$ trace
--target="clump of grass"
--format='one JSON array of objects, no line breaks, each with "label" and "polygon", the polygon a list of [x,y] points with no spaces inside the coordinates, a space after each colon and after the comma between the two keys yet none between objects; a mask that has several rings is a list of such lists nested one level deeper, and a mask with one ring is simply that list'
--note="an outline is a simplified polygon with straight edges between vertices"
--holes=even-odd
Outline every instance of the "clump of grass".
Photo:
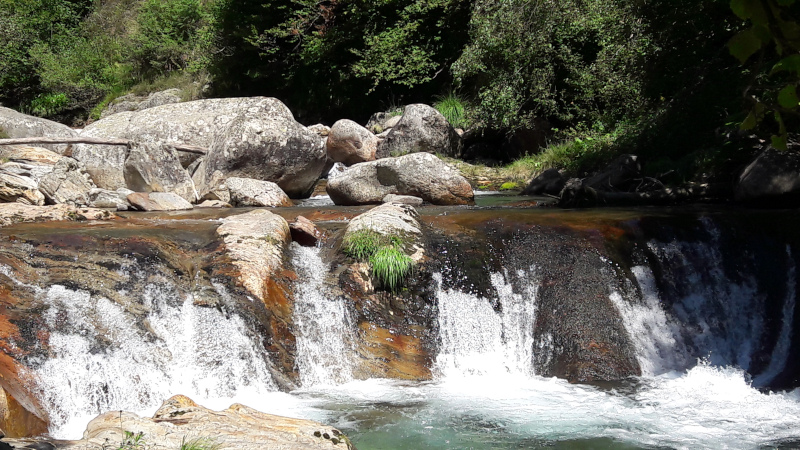
[{"label": "clump of grass", "polygon": [[360,261],[366,261],[382,246],[385,239],[383,235],[374,231],[365,229],[351,233],[345,237],[342,248],[343,252],[348,256]]},{"label": "clump of grass", "polygon": [[217,443],[214,439],[208,438],[198,438],[192,439],[187,441],[185,436],[180,446],[180,450],[217,450],[221,449],[221,444]]},{"label": "clump of grass", "polygon": [[6,139],[10,138],[10,135],[2,128],[0,128],[0,139]]},{"label": "clump of grass", "polygon": [[404,253],[393,246],[384,246],[377,250],[369,259],[372,269],[372,275],[381,286],[387,290],[394,292],[400,287],[405,279],[411,272],[413,265],[413,260]]},{"label": "clump of grass", "polygon": [[447,120],[453,127],[458,128],[466,129],[468,125],[466,117],[466,111],[465,102],[457,95],[451,91],[444,95],[437,98],[433,105]]},{"label": "clump of grass", "polygon": [[379,286],[389,291],[396,292],[402,285],[403,281],[410,273],[413,268],[413,260],[403,252],[404,244],[402,237],[396,236],[388,236],[372,230],[364,229],[349,234],[344,240],[342,250],[346,255],[359,261],[369,262],[372,275]]}]

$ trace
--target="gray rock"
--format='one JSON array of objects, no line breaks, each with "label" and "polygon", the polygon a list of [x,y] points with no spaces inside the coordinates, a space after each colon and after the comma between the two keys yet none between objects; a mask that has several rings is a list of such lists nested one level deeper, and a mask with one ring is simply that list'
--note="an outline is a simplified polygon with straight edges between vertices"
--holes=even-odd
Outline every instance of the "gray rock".
[{"label": "gray rock", "polygon": [[40,206],[44,205],[45,197],[38,189],[38,183],[33,178],[6,172],[0,165],[0,202],[15,202],[30,205]]},{"label": "gray rock", "polygon": [[526,187],[521,193],[521,195],[540,195],[544,194],[548,195],[557,196],[560,194],[565,185],[567,180],[563,176],[558,169],[552,168],[546,170],[533,179],[531,179]]},{"label": "gray rock", "polygon": [[[177,395],[165,401],[152,418],[145,418],[130,412],[114,411],[103,413],[88,423],[82,440],[56,442],[59,449],[78,450],[106,448],[109,442],[119,443],[125,440],[124,432],[131,430],[142,433],[142,448],[153,450],[169,450],[181,448],[186,443],[197,437],[208,437],[209,443],[220,448],[244,450],[261,450],[265,448],[283,449],[334,450],[350,450],[354,448],[338,429],[308,420],[288,418],[266,414],[240,404],[235,404],[222,411],[214,411],[198,405],[188,397]],[[37,444],[47,444],[43,440]],[[119,425],[124,422],[124,427]]]},{"label": "gray rock", "polygon": [[192,204],[176,194],[169,192],[153,192],[149,193],[143,192],[135,192],[126,197],[131,204],[138,209],[144,211],[166,211],[189,210],[193,209]]},{"label": "gray rock", "polygon": [[96,208],[113,208],[120,211],[125,211],[134,208],[127,199],[127,196],[134,192],[127,189],[122,189],[115,191],[111,191],[98,188],[88,191],[89,206]]},{"label": "gray rock", "polygon": [[375,135],[365,128],[353,121],[347,119],[343,119],[338,121],[331,127],[326,144],[327,154],[330,159],[336,162],[340,162],[347,166],[362,162],[375,160],[375,156],[379,140]]},{"label": "gray rock", "polygon": [[193,176],[196,186],[203,196],[209,189],[208,181],[213,173],[219,170],[227,177],[240,177],[275,182],[291,198],[304,198],[309,196],[327,164],[324,139],[296,122],[288,108],[275,98],[258,98],[251,106],[243,110],[216,136],[208,154]]},{"label": "gray rock", "polygon": [[740,201],[752,202],[757,201],[773,201],[794,200],[793,205],[800,197],[800,155],[795,151],[779,151],[769,147],[747,166],[739,177],[735,192],[735,198]]},{"label": "gray rock", "polygon": [[343,240],[346,241],[350,235],[362,230],[369,230],[387,236],[394,236],[401,237],[404,244],[403,252],[410,256],[415,263],[421,262],[424,258],[424,249],[422,245],[422,230],[417,212],[412,206],[398,203],[386,203],[375,207],[351,220],[345,230]]},{"label": "gray rock", "polygon": [[201,203],[195,206],[201,208],[230,208],[233,206],[228,203],[218,200],[206,200]]},{"label": "gray rock", "polygon": [[[10,138],[43,137],[76,137],[78,133],[74,130],[67,126],[56,122],[20,113],[11,109],[0,106],[0,131],[5,132]],[[41,146],[62,155],[68,150],[70,146],[66,144],[50,144]]]},{"label": "gray rock", "polygon": [[383,127],[385,131],[394,127],[398,124],[402,117],[402,115],[396,115],[391,117],[390,117],[384,122]]},{"label": "gray rock", "polygon": [[462,141],[454,129],[440,113],[432,107],[422,104],[407,105],[401,118],[378,147],[377,157],[382,158],[420,152],[437,153],[453,157],[460,157],[462,149]]},{"label": "gray rock", "polygon": [[123,176],[124,176],[126,187],[136,192],[173,192],[190,202],[194,202],[198,197],[192,180],[186,170],[182,167],[176,150],[168,145],[154,145],[137,143],[131,147],[125,160]]},{"label": "gray rock", "polygon": [[297,242],[300,246],[312,247],[316,246],[320,239],[324,237],[323,233],[308,219],[303,216],[297,216],[294,222],[290,223],[289,225],[292,241]]},{"label": "gray rock", "polygon": [[[304,188],[314,183],[320,174],[325,162],[324,140],[295,121],[286,107],[276,99],[262,97],[242,98],[210,99],[156,106],[137,112],[123,112],[109,116],[86,127],[80,135],[89,137],[126,139],[145,144],[186,144],[211,149],[212,154],[197,165],[194,175],[203,179],[219,168],[228,176],[239,176],[260,179],[292,185],[293,177]],[[85,164],[97,187],[113,190],[126,186],[123,169],[127,154],[124,146],[80,145],[75,146],[72,156]],[[182,167],[190,167],[198,155],[179,152]],[[216,157],[212,145],[219,136]],[[196,188],[202,191],[204,183],[197,183]],[[233,121],[238,124],[236,129],[230,128]],[[245,147],[249,156],[242,155]],[[268,128],[271,132],[261,135]]]},{"label": "gray rock", "polygon": [[63,157],[56,164],[53,171],[42,177],[39,183],[39,189],[45,196],[48,202],[52,204],[72,204],[78,206],[86,206],[90,204],[89,191],[96,188],[90,177],[86,172],[82,164],[73,158]]},{"label": "gray rock", "polygon": [[328,137],[328,136],[330,132],[331,128],[322,124],[315,124],[308,127],[308,130],[317,134],[322,137]]},{"label": "gray rock", "polygon": [[[73,147],[72,156],[83,164],[97,186],[104,189],[113,190],[126,187],[124,175],[124,166],[127,155],[127,148],[122,146],[77,144]],[[127,131],[131,121],[136,113],[132,112],[123,112],[92,123],[81,131],[81,137],[106,138],[115,138],[126,139],[131,137]]]},{"label": "gray rock", "polygon": [[12,161],[33,164],[37,164],[53,166],[63,157],[59,154],[45,148],[20,145],[12,146],[0,146],[0,157]]},{"label": "gray rock", "polygon": [[471,203],[474,199],[473,190],[465,178],[434,155],[427,153],[416,153],[397,158],[387,158],[375,161],[356,164],[328,182],[327,191],[332,200],[339,205],[353,205],[379,203],[389,194],[408,195],[419,197],[430,203],[438,205],[454,205]]},{"label": "gray rock", "polygon": [[107,106],[101,113],[101,118],[105,118],[116,113],[130,111],[138,111],[161,105],[181,102],[180,89],[173,88],[163,91],[152,93],[147,96],[137,96],[133,94],[129,94],[116,99]]},{"label": "gray rock", "polygon": [[619,156],[596,174],[585,179],[583,183],[585,186],[598,191],[629,191],[634,189],[636,185],[640,183],[642,177],[641,170],[641,166],[636,155],[626,154]]},{"label": "gray rock", "polygon": [[277,184],[271,182],[237,177],[230,177],[226,179],[225,184],[230,195],[230,203],[235,206],[264,206],[268,207],[287,206],[292,206],[293,204],[289,198],[280,188]]},{"label": "gray rock", "polygon": [[413,196],[405,195],[400,195],[390,194],[385,196],[382,200],[383,203],[399,203],[414,206],[421,206],[424,202],[423,198]]},{"label": "gray rock", "polygon": [[399,117],[402,115],[402,111],[393,111],[389,112],[378,112],[373,114],[370,118],[365,126],[368,130],[376,134],[379,134],[388,129],[387,122],[395,117]]}]

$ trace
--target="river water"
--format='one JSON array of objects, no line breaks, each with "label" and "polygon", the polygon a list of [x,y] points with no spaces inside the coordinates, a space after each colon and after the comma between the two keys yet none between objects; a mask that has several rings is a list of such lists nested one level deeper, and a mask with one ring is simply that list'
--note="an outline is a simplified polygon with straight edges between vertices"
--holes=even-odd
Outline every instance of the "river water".
[{"label": "river water", "polygon": [[[533,362],[552,352],[552,337],[534,334],[544,268],[531,263],[495,267],[488,279],[497,298],[488,299],[476,290],[447,286],[441,274],[435,274],[439,338],[431,382],[412,382],[382,379],[354,380],[352,358],[355,325],[347,305],[320,282],[327,269],[319,250],[291,245],[291,263],[298,276],[294,314],[300,389],[280,393],[270,374],[269,361],[254,332],[243,320],[220,309],[195,306],[192,298],[162,279],[149,280],[138,295],[146,312],[146,334],[132,313],[107,299],[61,285],[35,286],[36,294],[51,306],[42,314],[50,329],[50,353],[33,365],[42,385],[40,398],[51,415],[53,437],[79,439],[89,419],[106,410],[132,410],[148,416],[169,396],[181,393],[212,409],[224,409],[236,401],[268,413],[317,420],[341,428],[359,449],[488,448],[634,449],[677,448],[800,448],[800,392],[791,372],[796,357],[796,242],[779,236],[769,255],[779,274],[765,281],[756,266],[765,266],[747,246],[739,248],[719,216],[696,210],[684,224],[646,235],[631,253],[628,279],[608,283],[608,298],[617,309],[632,342],[643,375],[618,382],[587,385],[539,375]],[[514,215],[516,210],[502,209],[503,199],[487,197],[476,209],[429,208],[423,215],[442,217],[452,214]],[[642,211],[615,211],[615,224],[640,216]],[[571,212],[543,211],[538,221],[561,220]],[[591,219],[593,211],[567,219],[573,229]],[[610,281],[622,268],[602,255],[597,255],[608,268]],[[306,208],[331,208],[322,198]],[[218,295],[225,299],[227,286],[215,284]],[[13,269],[0,265],[1,272],[14,279]],[[672,216],[670,211],[649,211],[657,217]],[[784,215],[790,229],[797,214]],[[126,271],[147,271],[133,263]],[[733,247],[737,260],[721,248]]]}]

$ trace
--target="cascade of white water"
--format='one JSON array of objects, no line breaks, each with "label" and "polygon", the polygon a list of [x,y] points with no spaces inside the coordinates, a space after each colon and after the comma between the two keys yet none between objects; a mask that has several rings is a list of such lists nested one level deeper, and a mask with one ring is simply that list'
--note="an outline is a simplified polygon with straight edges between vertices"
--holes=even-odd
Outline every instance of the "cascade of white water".
[{"label": "cascade of white water", "polygon": [[682,341],[678,324],[671,320],[661,306],[652,270],[645,266],[636,266],[631,269],[641,292],[641,301],[630,301],[623,298],[618,291],[613,291],[609,296],[622,317],[624,326],[635,346],[637,359],[642,371],[642,375],[651,376],[686,367],[691,360]]},{"label": "cascade of white water", "polygon": [[776,344],[771,355],[770,362],[767,368],[753,380],[753,384],[757,386],[766,386],[778,375],[783,371],[790,356],[790,352],[793,328],[794,317],[794,313],[796,302],[796,267],[791,251],[791,247],[787,244],[786,249],[788,265],[787,287],[782,310],[782,317],[781,330]]},{"label": "cascade of white water", "polygon": [[674,279],[669,281],[681,285],[682,297],[673,303],[672,310],[678,322],[688,329],[686,344],[694,347],[695,351],[706,353],[695,356],[707,357],[711,365],[734,365],[748,371],[753,353],[758,347],[764,324],[763,310],[754,274],[742,276],[743,281],[735,282],[727,277],[723,265],[724,258],[720,250],[722,246],[720,231],[710,219],[702,217],[701,222],[711,237],[709,241],[684,242],[675,240],[667,243],[652,241],[647,244],[649,248],[672,272]]},{"label": "cascade of white water", "polygon": [[[126,307],[107,299],[56,285],[40,290],[39,294],[48,308],[42,313],[49,332],[47,357],[30,363],[37,377],[39,397],[51,418],[51,434],[56,437],[74,437],[80,435],[87,421],[100,413],[111,410],[124,410],[149,413],[171,395],[184,394],[200,402],[221,397],[235,399],[277,390],[271,376],[265,352],[257,343],[244,321],[237,315],[225,316],[219,309],[195,306],[191,297],[182,298],[180,293],[166,281],[143,286],[140,303]],[[223,299],[227,293],[219,292]]]},{"label": "cascade of white water", "polygon": [[[534,328],[538,282],[536,270],[533,266],[526,270],[521,270],[515,275],[527,281],[521,293],[516,293],[505,275],[498,273],[492,274],[491,281],[498,294],[499,311],[495,311],[491,300],[455,290],[439,290],[438,295],[439,314],[438,319],[441,343],[435,369],[444,377],[468,375],[500,375],[505,374],[529,376],[533,375]],[[441,286],[441,276],[437,279]]]},{"label": "cascade of white water", "polygon": [[295,324],[297,353],[296,362],[303,387],[331,384],[340,384],[352,380],[353,364],[355,356],[352,350],[353,328],[353,321],[344,298],[332,296],[326,288],[324,281],[329,268],[321,259],[318,248],[303,247],[293,242],[291,246],[292,263],[300,278],[295,288],[295,298],[293,318]]}]

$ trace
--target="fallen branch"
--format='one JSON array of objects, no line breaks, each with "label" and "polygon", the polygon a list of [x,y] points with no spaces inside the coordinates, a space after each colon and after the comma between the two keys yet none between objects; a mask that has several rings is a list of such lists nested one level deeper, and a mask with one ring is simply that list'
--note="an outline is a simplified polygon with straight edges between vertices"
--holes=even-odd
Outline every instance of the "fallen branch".
[{"label": "fallen branch", "polygon": [[[134,141],[119,139],[105,139],[86,137],[61,137],[57,138],[41,137],[31,137],[27,138],[20,138],[0,139],[0,146],[5,145],[53,144],[81,144],[104,145],[111,145],[130,146],[136,143]],[[203,155],[207,154],[206,148],[184,144],[164,144],[175,148],[176,151]]]}]

